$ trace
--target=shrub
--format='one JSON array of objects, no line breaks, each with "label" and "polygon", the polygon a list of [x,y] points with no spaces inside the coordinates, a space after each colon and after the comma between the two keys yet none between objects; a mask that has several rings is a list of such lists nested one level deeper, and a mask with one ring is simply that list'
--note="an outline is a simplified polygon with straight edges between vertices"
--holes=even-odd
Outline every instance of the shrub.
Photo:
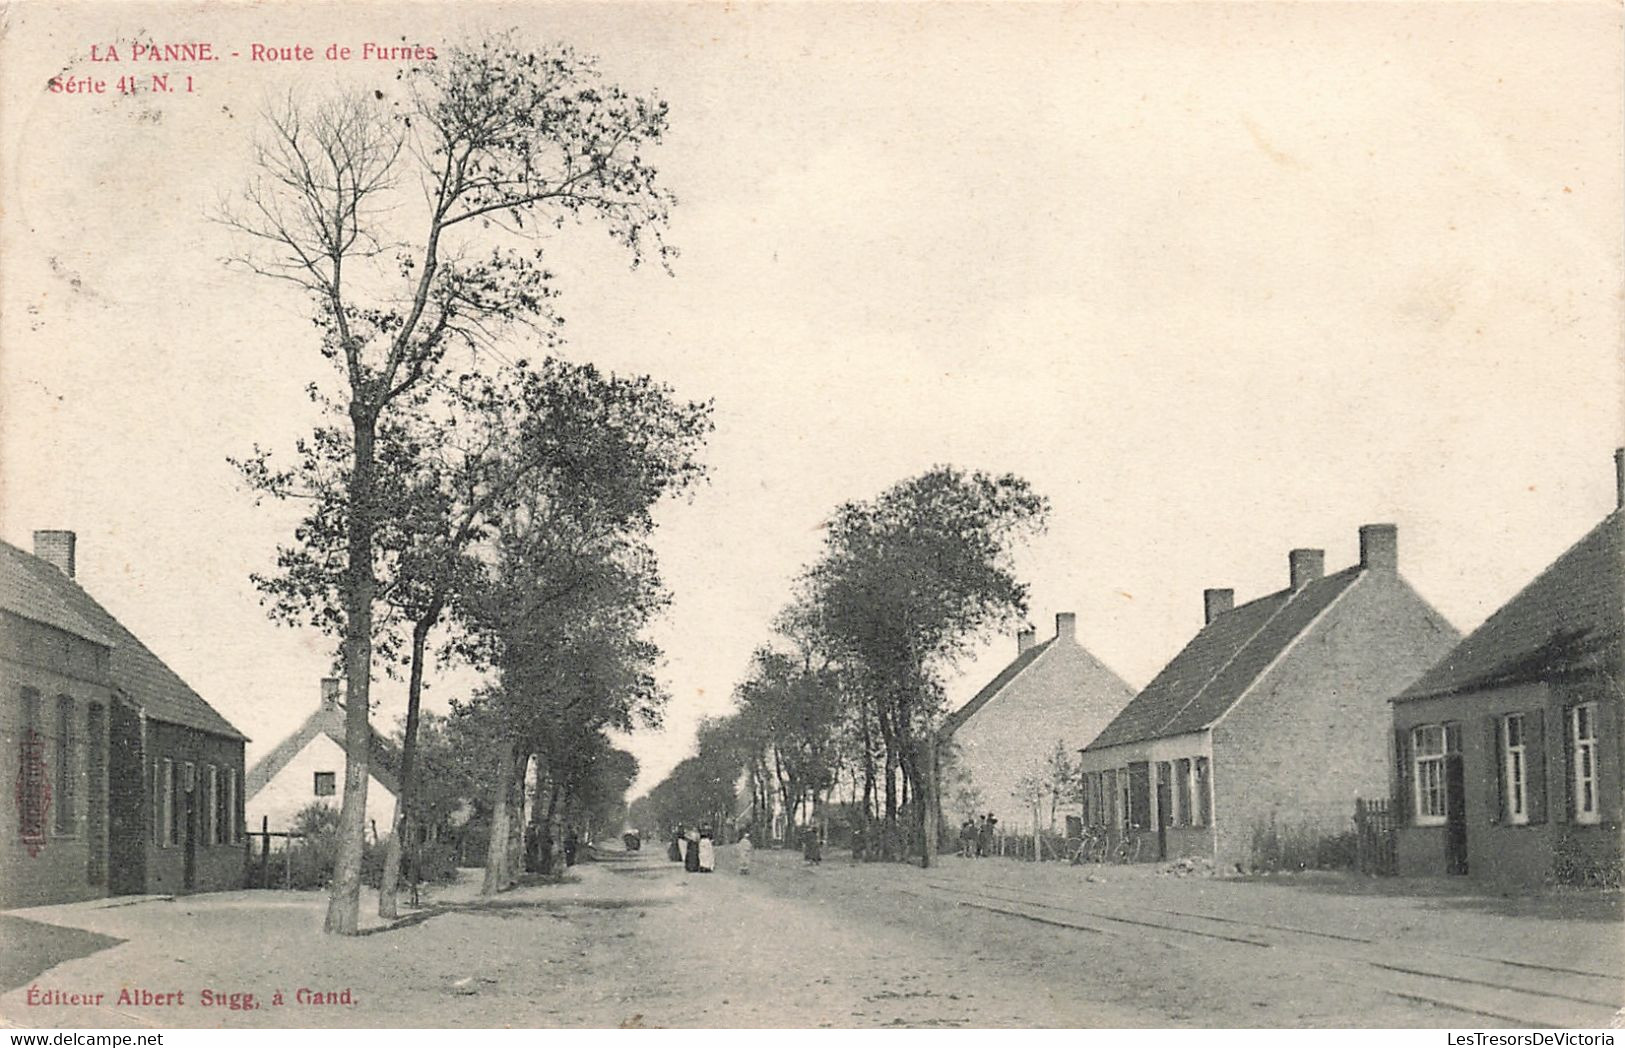
[{"label": "shrub", "polygon": [[1272,816],[1268,824],[1256,823],[1253,828],[1250,855],[1250,868],[1256,872],[1297,871],[1312,869],[1352,869],[1358,864],[1358,838],[1352,830],[1339,833],[1330,833],[1310,822],[1281,827]]},{"label": "shrub", "polygon": [[1561,886],[1619,888],[1625,880],[1625,866],[1622,862],[1621,843],[1618,834],[1606,834],[1599,837],[1604,842],[1601,847],[1586,848],[1574,835],[1566,833],[1559,835],[1553,845],[1552,880]]}]

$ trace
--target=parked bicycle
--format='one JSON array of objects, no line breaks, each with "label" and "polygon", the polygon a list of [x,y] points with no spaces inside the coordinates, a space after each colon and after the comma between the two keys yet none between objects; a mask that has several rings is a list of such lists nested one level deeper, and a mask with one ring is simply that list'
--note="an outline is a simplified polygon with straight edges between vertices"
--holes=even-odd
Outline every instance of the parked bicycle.
[{"label": "parked bicycle", "polygon": [[1114,859],[1117,863],[1126,864],[1139,862],[1147,835],[1135,829],[1129,829],[1124,831],[1122,838],[1114,852]]},{"label": "parked bicycle", "polygon": [[1069,862],[1073,865],[1079,865],[1085,863],[1104,863],[1108,848],[1108,839],[1103,827],[1090,825],[1083,828],[1081,837],[1072,843],[1068,853]]}]

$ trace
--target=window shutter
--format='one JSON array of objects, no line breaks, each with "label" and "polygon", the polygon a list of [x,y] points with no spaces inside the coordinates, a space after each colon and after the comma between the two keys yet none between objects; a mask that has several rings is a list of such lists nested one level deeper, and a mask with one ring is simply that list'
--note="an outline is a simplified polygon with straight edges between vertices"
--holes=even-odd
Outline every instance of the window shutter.
[{"label": "window shutter", "polygon": [[1622,816],[1622,805],[1625,801],[1625,792],[1620,775],[1621,769],[1614,758],[1621,753],[1619,730],[1619,712],[1617,704],[1604,697],[1599,697],[1596,709],[1596,729],[1597,740],[1595,764],[1600,816],[1603,821],[1618,822]]},{"label": "window shutter", "polygon": [[1202,826],[1212,826],[1212,795],[1210,763],[1207,757],[1197,757],[1196,762],[1197,787],[1199,792],[1198,799],[1198,809],[1201,814]]},{"label": "window shutter", "polygon": [[1412,821],[1411,786],[1410,733],[1409,729],[1395,729],[1396,787],[1395,803],[1397,810],[1395,814],[1396,825],[1409,825]]},{"label": "window shutter", "polygon": [[[1493,794],[1487,801],[1486,809],[1490,814],[1490,823],[1503,823],[1507,818],[1506,750],[1503,717],[1493,716],[1488,719],[1488,744],[1486,748],[1487,758],[1494,770],[1484,776],[1484,781]],[[1528,778],[1528,768],[1526,763],[1524,777]]]},{"label": "window shutter", "polygon": [[1544,710],[1535,710],[1524,715],[1525,772],[1526,786],[1526,804],[1529,824],[1545,823],[1547,816],[1547,775],[1545,753]]},{"label": "window shutter", "polygon": [[1559,772],[1562,782],[1562,804],[1556,807],[1552,814],[1553,822],[1569,822],[1572,818],[1574,797],[1572,733],[1570,727],[1571,711],[1566,707],[1558,707],[1557,728],[1561,737],[1560,751],[1562,758]]}]

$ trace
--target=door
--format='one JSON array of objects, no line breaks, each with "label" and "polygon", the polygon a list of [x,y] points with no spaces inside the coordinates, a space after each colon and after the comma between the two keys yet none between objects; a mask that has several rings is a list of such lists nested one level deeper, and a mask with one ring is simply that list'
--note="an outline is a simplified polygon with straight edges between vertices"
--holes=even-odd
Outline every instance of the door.
[{"label": "door", "polygon": [[197,777],[194,762],[185,762],[182,778],[182,813],[181,828],[183,835],[183,889],[190,891],[196,887],[196,854],[199,823]]},{"label": "door", "polygon": [[1467,830],[1463,761],[1459,753],[1446,754],[1445,764],[1446,810],[1446,868],[1449,875],[1464,875],[1468,873]]},{"label": "door", "polygon": [[112,894],[138,894],[146,891],[146,868],[147,840],[155,831],[148,819],[157,820],[157,813],[148,811],[154,791],[147,785],[141,722],[138,714],[124,703],[116,701],[109,708],[110,744],[109,748],[107,793],[109,809],[109,889]]},{"label": "door", "polygon": [[1128,766],[1129,776],[1129,823],[1132,828],[1142,831],[1148,831],[1152,828],[1150,807],[1151,795],[1151,779],[1149,762],[1133,762]]},{"label": "door", "polygon": [[106,883],[107,860],[108,742],[105,707],[98,703],[90,704],[87,717],[88,752],[87,775],[87,880],[92,886]]},{"label": "door", "polygon": [[1172,806],[1171,765],[1166,762],[1158,762],[1156,773],[1156,798],[1157,856],[1159,860],[1166,860],[1168,852],[1167,831],[1172,822]]}]

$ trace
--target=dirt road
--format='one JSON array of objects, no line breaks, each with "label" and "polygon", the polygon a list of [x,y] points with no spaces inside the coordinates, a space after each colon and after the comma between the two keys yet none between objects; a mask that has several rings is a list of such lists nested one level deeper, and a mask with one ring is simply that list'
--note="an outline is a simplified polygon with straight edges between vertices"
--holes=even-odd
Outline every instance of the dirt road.
[{"label": "dirt road", "polygon": [[[23,1026],[607,1026],[836,1027],[1091,1026],[1484,1026],[1502,1020],[1456,1007],[1482,987],[1478,969],[1450,968],[1457,981],[1426,981],[1427,993],[1406,993],[1432,955],[1406,954],[1407,941],[1371,935],[1372,921],[1391,931],[1419,914],[1384,898],[1328,900],[1265,885],[1157,881],[1139,871],[1107,871],[1093,884],[1073,869],[949,861],[937,870],[852,865],[839,858],[808,868],[793,855],[759,852],[751,877],[736,875],[731,849],[721,849],[717,874],[689,875],[657,853],[577,866],[569,883],[528,886],[483,903],[467,885],[440,893],[429,908],[392,927],[342,941],[319,933],[323,898],[300,893],[236,892],[172,900],[116,900],[24,911],[19,916],[125,941],[46,970],[0,996],[0,1021]],[[1598,896],[1589,916],[1421,914],[1420,926],[1443,929],[1462,953],[1489,958],[1497,930],[1523,938],[1537,995],[1521,1003],[1572,1008],[1557,1019],[1595,1024],[1618,985],[1619,924]],[[1568,974],[1548,962],[1550,953],[1569,957]]]}]

